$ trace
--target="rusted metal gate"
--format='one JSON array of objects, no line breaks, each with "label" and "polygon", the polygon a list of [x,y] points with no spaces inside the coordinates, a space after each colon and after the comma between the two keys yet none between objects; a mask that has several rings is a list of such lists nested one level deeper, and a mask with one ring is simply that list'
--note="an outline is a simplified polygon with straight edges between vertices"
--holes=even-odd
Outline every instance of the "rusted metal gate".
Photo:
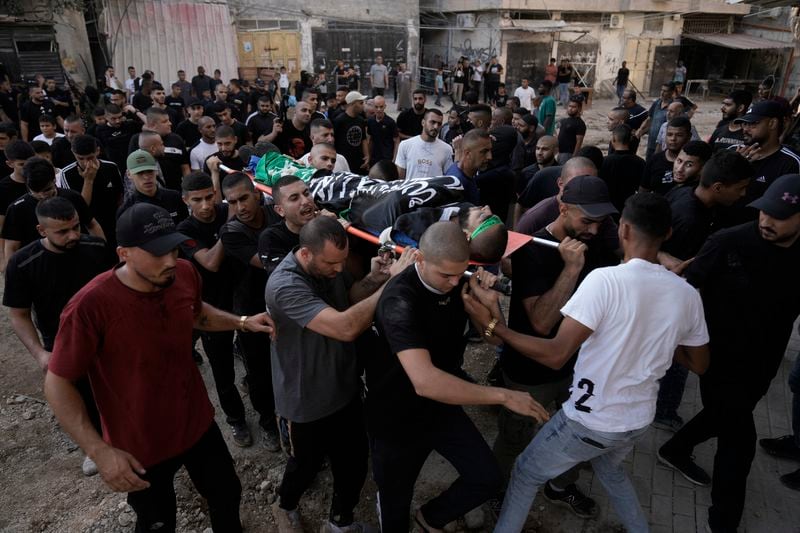
[{"label": "rusted metal gate", "polygon": [[523,78],[527,78],[535,89],[544,78],[544,67],[548,64],[552,46],[551,43],[517,42],[511,42],[507,44],[506,55],[505,82],[510,94],[513,94],[513,90],[520,85]]},{"label": "rusted metal gate", "polygon": [[[646,95],[658,93],[661,81],[667,74],[662,72],[654,73],[656,54],[656,49],[663,46],[674,46],[674,39],[629,38],[626,44],[624,57],[630,72],[630,80],[641,93]],[[668,73],[670,80],[674,73],[674,61]]]}]

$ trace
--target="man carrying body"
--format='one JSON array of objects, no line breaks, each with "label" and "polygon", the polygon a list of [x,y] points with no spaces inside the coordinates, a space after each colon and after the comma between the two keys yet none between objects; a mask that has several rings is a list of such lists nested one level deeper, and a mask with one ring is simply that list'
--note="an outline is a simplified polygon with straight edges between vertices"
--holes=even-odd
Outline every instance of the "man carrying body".
[{"label": "man carrying body", "polygon": [[400,177],[407,180],[419,177],[427,177],[443,175],[453,162],[453,148],[437,137],[443,122],[443,114],[438,109],[430,109],[424,112],[423,119],[420,124],[424,126],[421,133],[416,137],[408,138],[400,142],[395,161]]},{"label": "man carrying body", "polygon": [[564,318],[554,338],[542,339],[520,334],[504,325],[502,315],[478,302],[488,298],[476,283],[470,282],[471,294],[465,295],[465,307],[475,321],[487,329],[486,336],[496,336],[520,354],[552,369],[559,369],[570,360],[580,347],[572,378],[572,393],[559,412],[544,425],[516,462],[496,530],[503,533],[521,531],[537,491],[548,480],[585,461],[590,461],[627,531],[641,532],[649,529],[633,486],[623,468],[622,462],[632,449],[636,440],[646,432],[654,414],[657,383],[674,357],[700,374],[708,367],[707,335],[700,296],[685,281],[658,264],[656,258],[661,242],[668,236],[670,221],[669,206],[665,199],[652,194],[637,194],[628,199],[622,215],[619,234],[625,254],[623,265],[593,270],[583,281],[577,291],[561,309]]},{"label": "man carrying body", "polygon": [[[749,205],[759,210],[758,220],[716,232],[706,242],[684,272],[688,282],[701,290],[712,343],[711,363],[708,373],[700,378],[700,386],[703,409],[658,450],[659,459],[698,485],[712,484],[708,523],[711,531],[734,532],[740,523],[745,501],[747,479],[755,452],[756,432],[753,414],[756,405],[765,394],[780,365],[795,319],[800,311],[800,289],[795,282],[800,265],[800,175],[792,174],[776,178],[761,197]],[[691,454],[695,445],[717,436],[717,449],[714,460],[713,478],[691,460]]]},{"label": "man carrying body", "polygon": [[[377,484],[381,529],[384,533],[407,532],[409,511],[415,482],[425,460],[433,450],[444,456],[458,471],[460,477],[449,489],[417,510],[415,521],[424,531],[439,531],[448,523],[481,504],[496,493],[501,481],[497,466],[485,441],[460,405],[502,405],[524,416],[544,420],[548,417],[544,408],[525,393],[474,384],[457,377],[466,343],[463,334],[468,320],[458,293],[469,258],[469,245],[458,225],[447,222],[436,222],[423,233],[414,266],[407,268],[389,283],[381,296],[376,313],[378,349],[367,365],[367,418],[371,441],[373,472]],[[485,287],[491,286],[496,277],[479,269],[476,275]]]},{"label": "man carrying body", "polygon": [[245,121],[245,125],[249,131],[251,140],[255,143],[261,141],[269,141],[268,136],[273,130],[273,125],[278,117],[273,111],[273,102],[269,96],[265,95],[258,98],[256,106],[257,110],[250,114]]},{"label": "man carrying body", "polygon": [[336,117],[334,121],[334,140],[337,153],[346,159],[352,172],[364,174],[369,171],[370,159],[369,148],[366,133],[366,121],[362,115],[364,108],[365,96],[352,90],[346,95],[345,100],[346,105],[345,112]]},{"label": "man carrying body", "polygon": [[266,304],[282,334],[272,342],[272,375],[283,443],[290,456],[278,491],[279,500],[271,507],[281,533],[301,531],[298,505],[301,497],[316,476],[324,457],[328,456],[334,475],[334,493],[329,520],[322,528],[323,532],[361,531],[364,527],[354,522],[353,514],[367,471],[367,443],[362,417],[357,364],[353,341],[371,325],[376,304],[386,280],[409,264],[414,252],[409,248],[399,262],[392,265],[378,258],[373,258],[370,273],[356,284],[343,270],[348,254],[347,234],[339,222],[328,217],[318,217],[303,226],[299,235],[299,247],[286,256],[270,276],[266,288]]},{"label": "man carrying body", "polygon": [[[334,141],[334,128],[332,123],[326,119],[316,119],[311,122],[310,129],[310,136],[314,146],[321,144],[333,145]],[[351,172],[350,167],[345,157],[335,157],[335,163],[333,169],[336,172]],[[311,152],[313,152],[313,145],[311,150],[297,161],[307,166],[314,166],[314,168],[321,168],[310,162]],[[320,164],[319,159],[315,163]],[[334,155],[336,155],[336,150],[334,149]]]},{"label": "man carrying body", "polygon": [[204,172],[217,180],[216,183],[220,183],[228,173],[220,168],[220,164],[235,171],[239,171],[244,168],[244,164],[239,155],[237,144],[237,138],[235,132],[231,127],[221,123],[215,130],[215,144],[218,150],[207,157],[202,168]]},{"label": "man carrying body", "polygon": [[[70,301],[64,312],[45,381],[45,395],[61,425],[96,464],[103,479],[114,491],[128,492],[128,502],[137,514],[137,529],[145,531],[160,527],[174,531],[176,518],[173,476],[184,465],[202,496],[207,499],[212,528],[219,531],[240,532],[239,507],[241,488],[231,457],[213,417],[213,409],[190,351],[193,327],[206,331],[245,330],[273,333],[272,323],[267,314],[237,317],[201,302],[201,278],[189,262],[177,259],[179,244],[185,240],[164,210],[146,203],[133,206],[120,220],[117,239],[121,264],[95,278]],[[102,422],[103,437],[90,426],[85,406],[72,382],[88,374]]]}]

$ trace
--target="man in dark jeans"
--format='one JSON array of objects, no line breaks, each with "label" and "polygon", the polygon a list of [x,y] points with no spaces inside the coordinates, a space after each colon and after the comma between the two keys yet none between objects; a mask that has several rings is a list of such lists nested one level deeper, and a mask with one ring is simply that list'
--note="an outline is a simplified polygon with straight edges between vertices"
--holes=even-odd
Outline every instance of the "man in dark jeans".
[{"label": "man in dark jeans", "polygon": [[[800,175],[790,174],[774,180],[762,197],[748,205],[760,210],[758,221],[719,231],[710,237],[685,272],[687,281],[701,290],[710,337],[711,357],[709,370],[700,380],[703,409],[658,450],[659,460],[677,470],[690,481],[699,485],[712,485],[708,524],[713,532],[733,532],[738,527],[744,507],[747,479],[755,452],[756,434],[753,412],[757,403],[765,394],[780,365],[794,321],[800,311],[800,287],[796,282],[800,264]],[[714,460],[713,479],[691,459],[695,445],[717,436],[717,449]]]},{"label": "man in dark jeans", "polygon": [[[501,405],[523,416],[546,420],[547,414],[543,407],[525,392],[483,386],[468,382],[458,376],[466,342],[464,334],[468,319],[461,298],[463,273],[469,264],[469,243],[458,225],[450,222],[437,222],[429,227],[420,239],[420,252],[413,267],[407,268],[387,284],[376,310],[377,345],[367,365],[367,418],[370,435],[374,477],[378,488],[382,533],[404,533],[409,531],[408,520],[415,480],[431,451],[437,451],[456,468],[460,477],[445,491],[422,506],[415,514],[416,525],[423,531],[436,531],[496,495],[502,484],[501,473],[489,447],[460,405]],[[496,277],[480,268],[474,277],[485,289],[495,283]],[[492,334],[487,327],[486,338]]]},{"label": "man in dark jeans", "polygon": [[[235,216],[222,228],[221,238],[225,253],[236,261],[235,277],[238,281],[233,293],[233,309],[236,314],[244,315],[259,313],[265,310],[263,295],[267,277],[258,255],[258,240],[262,230],[281,220],[270,205],[264,205],[261,193],[255,190],[252,179],[240,172],[227,175],[222,183],[222,192]],[[259,423],[264,432],[264,445],[268,451],[276,452],[281,448],[275,418],[275,406],[271,379],[269,338],[258,332],[239,332],[238,339],[246,370],[250,399],[260,418]]]},{"label": "man in dark jeans", "polygon": [[[267,314],[238,317],[201,302],[201,278],[190,262],[178,258],[178,247],[187,238],[178,232],[165,209],[142,202],[129,208],[120,218],[117,228],[119,266],[97,276],[71,299],[63,311],[44,386],[47,400],[62,427],[97,465],[101,477],[113,491],[129,493],[127,498],[137,515],[136,531],[176,530],[176,498],[173,479],[180,466],[185,466],[199,493],[207,500],[212,529],[234,533],[242,531],[239,515],[241,486],[230,455],[215,420],[202,377],[191,357],[192,328],[208,331],[240,330],[273,333],[272,321]],[[73,382],[88,374],[103,425],[103,437],[88,423],[86,408]]]}]

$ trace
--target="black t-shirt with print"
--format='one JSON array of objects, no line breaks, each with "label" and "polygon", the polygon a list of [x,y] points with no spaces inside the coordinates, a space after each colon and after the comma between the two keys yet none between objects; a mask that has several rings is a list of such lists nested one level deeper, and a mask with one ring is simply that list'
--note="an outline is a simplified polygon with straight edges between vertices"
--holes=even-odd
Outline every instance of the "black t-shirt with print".
[{"label": "black t-shirt with print", "polygon": [[[101,159],[99,168],[95,177],[92,195],[92,201],[89,207],[93,216],[101,226],[105,234],[109,246],[114,246],[116,242],[115,230],[116,226],[116,211],[122,199],[123,193],[123,186],[121,176],[117,166],[112,162]],[[84,180],[80,173],[76,162],[62,168],[65,185],[79,194],[82,190]]]},{"label": "black t-shirt with print", "polygon": [[715,129],[710,138],[709,143],[713,148],[714,153],[720,150],[727,149],[732,146],[743,144],[744,140],[744,136],[743,127],[733,132],[729,128],[730,122],[725,122]]},{"label": "black t-shirt with print", "polygon": [[[170,189],[177,191],[181,191],[181,182],[183,175],[182,164],[190,165],[189,152],[186,148],[186,144],[183,138],[174,133],[161,136],[164,146],[164,155],[157,159],[165,181],[165,185]],[[130,140],[128,150],[130,153],[138,149],[139,144],[139,134],[134,134]]]},{"label": "black t-shirt with print", "polygon": [[306,126],[303,130],[298,130],[289,119],[283,122],[281,134],[280,132],[275,138],[274,143],[280,150],[282,154],[288,155],[299,160],[302,156],[310,151],[313,145],[310,136],[310,127]]},{"label": "black t-shirt with print", "polygon": [[6,281],[2,305],[13,308],[32,309],[35,323],[42,336],[43,345],[46,350],[51,350],[58,329],[60,314],[70,299],[82,288],[97,275],[114,265],[114,257],[104,241],[97,237],[82,235],[79,242],[73,249],[60,253],[51,252],[44,247],[41,239],[37,239],[19,250],[10,258],[6,272]]},{"label": "black t-shirt with print", "polygon": [[652,155],[646,162],[644,172],[642,176],[641,186],[648,190],[659,194],[664,195],[675,185],[673,179],[672,170],[673,172],[673,162],[667,160],[666,151],[662,151]]},{"label": "black t-shirt with print", "polygon": [[357,173],[361,171],[361,167],[364,162],[362,144],[366,138],[366,121],[363,117],[359,116],[352,117],[345,112],[337,117],[334,123],[334,131],[335,147],[338,155],[345,157],[351,170]]},{"label": "black t-shirt with print", "polygon": [[[244,169],[244,164],[238,154],[233,156],[223,156],[219,151],[206,158],[203,165],[203,171],[210,176],[211,173],[207,163],[208,158],[216,156],[220,159],[221,164],[235,171],[240,171]],[[219,172],[221,181],[229,174],[220,168]]]},{"label": "black t-shirt with print", "polygon": [[39,123],[39,118],[45,114],[55,117],[55,106],[49,98],[45,98],[41,104],[37,104],[30,100],[25,101],[20,108],[20,113],[19,118],[28,124],[28,139],[21,139],[28,142],[32,141],[37,135],[41,134]]},{"label": "black t-shirt with print", "polygon": [[[20,241],[20,248],[42,237],[37,230],[38,220],[36,214],[36,208],[39,201],[28,192],[11,204],[8,208],[2,230],[2,238],[7,240]],[[57,196],[68,199],[74,206],[80,219],[81,230],[85,233],[93,217],[89,208],[81,195],[69,189],[57,188]]]},{"label": "black t-shirt with print", "polygon": [[180,193],[170,189],[166,189],[159,186],[154,196],[148,196],[134,189],[133,191],[127,194],[122,204],[117,211],[117,219],[131,206],[138,203],[147,203],[161,207],[167,211],[175,224],[178,224],[189,216],[187,206],[183,201]]},{"label": "black t-shirt with print", "polygon": [[288,229],[285,220],[281,220],[281,222],[271,225],[261,233],[258,242],[258,254],[266,272],[271,274],[287,254],[291,252],[295,247],[299,245],[299,234],[294,233]]},{"label": "black t-shirt with print", "polygon": [[0,179],[0,214],[5,215],[10,205],[27,193],[27,188],[25,183],[18,182],[12,179],[11,174]]},{"label": "black t-shirt with print", "polygon": [[174,114],[173,116],[177,119],[173,124],[174,126],[184,120],[185,115],[184,111],[185,107],[185,101],[183,96],[173,97],[172,95],[168,95],[165,99],[165,103],[169,109],[173,110]]}]

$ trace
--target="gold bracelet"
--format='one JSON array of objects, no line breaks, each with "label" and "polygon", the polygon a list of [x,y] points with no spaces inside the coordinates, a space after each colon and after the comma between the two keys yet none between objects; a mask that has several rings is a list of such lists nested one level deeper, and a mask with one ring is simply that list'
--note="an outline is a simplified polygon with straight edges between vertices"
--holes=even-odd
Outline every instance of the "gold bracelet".
[{"label": "gold bracelet", "polygon": [[494,330],[498,322],[498,319],[494,318],[489,323],[486,328],[484,332],[484,336],[487,338],[491,338],[494,334]]},{"label": "gold bracelet", "polygon": [[249,316],[243,315],[240,317],[239,324],[239,330],[243,332],[244,332],[248,331],[245,328],[245,323],[248,317]]}]

